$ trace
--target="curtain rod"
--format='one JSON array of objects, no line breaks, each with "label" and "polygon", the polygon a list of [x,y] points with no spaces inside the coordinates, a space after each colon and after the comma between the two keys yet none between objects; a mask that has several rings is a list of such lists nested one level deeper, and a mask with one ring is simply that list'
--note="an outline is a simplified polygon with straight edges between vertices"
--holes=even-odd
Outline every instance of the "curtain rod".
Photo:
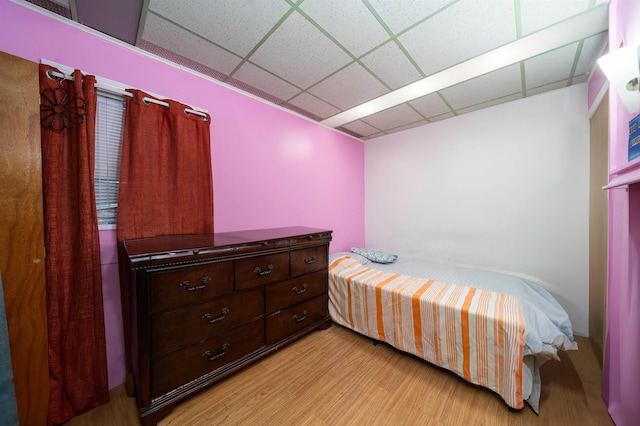
[{"label": "curtain rod", "polygon": [[[96,81],[95,87],[103,91],[113,94],[117,95],[126,96],[133,98],[135,94],[123,90],[119,90],[110,88],[101,87]],[[74,76],[66,74],[57,72],[52,70],[47,70],[46,72],[49,77],[53,76],[58,78],[62,78],[68,80],[74,81]],[[203,121],[208,121],[208,115],[203,112],[188,108],[183,109],[186,115],[193,114],[200,116]],[[168,108],[170,105],[169,103],[144,96],[142,101],[148,104],[148,103],[152,103],[160,105]]]}]

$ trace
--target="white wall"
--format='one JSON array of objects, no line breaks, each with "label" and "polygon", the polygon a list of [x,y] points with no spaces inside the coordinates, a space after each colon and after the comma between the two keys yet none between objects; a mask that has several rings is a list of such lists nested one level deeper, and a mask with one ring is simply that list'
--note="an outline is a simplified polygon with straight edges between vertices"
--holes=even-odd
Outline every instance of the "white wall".
[{"label": "white wall", "polygon": [[534,278],[548,289],[569,313],[576,334],[588,336],[588,247],[589,125],[587,115],[587,86],[583,84],[497,106],[365,142],[365,237],[367,247],[387,250],[406,256],[512,272]]}]

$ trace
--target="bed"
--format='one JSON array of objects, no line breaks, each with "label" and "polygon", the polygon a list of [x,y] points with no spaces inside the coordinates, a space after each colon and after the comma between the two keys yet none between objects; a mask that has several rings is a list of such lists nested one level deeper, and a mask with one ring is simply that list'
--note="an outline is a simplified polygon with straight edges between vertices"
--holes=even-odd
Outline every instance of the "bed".
[{"label": "bed", "polygon": [[[577,349],[568,315],[552,295],[541,286],[529,280],[495,272],[401,258],[380,260],[376,256],[381,252],[366,252],[367,257],[354,253],[341,252],[330,255],[329,278],[329,312],[334,322],[378,341],[383,341],[402,351],[410,353],[456,374],[468,381],[496,392],[511,409],[522,409],[525,401],[538,414],[541,384],[539,369],[544,362],[551,359],[559,360],[558,351]],[[369,259],[388,262],[379,264]]]}]

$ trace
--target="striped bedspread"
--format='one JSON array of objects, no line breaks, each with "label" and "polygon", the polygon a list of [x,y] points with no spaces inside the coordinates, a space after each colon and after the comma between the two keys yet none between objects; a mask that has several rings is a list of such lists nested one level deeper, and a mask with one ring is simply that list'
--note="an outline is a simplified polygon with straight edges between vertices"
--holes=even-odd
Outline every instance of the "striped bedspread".
[{"label": "striped bedspread", "polygon": [[400,350],[408,352],[455,373],[470,382],[490,389],[499,394],[509,406],[518,409],[523,407],[523,393],[522,380],[524,337],[524,322],[517,297],[500,293],[460,286],[372,269],[346,255],[333,260],[329,268],[329,310],[334,321],[357,332],[378,340],[386,342]]}]

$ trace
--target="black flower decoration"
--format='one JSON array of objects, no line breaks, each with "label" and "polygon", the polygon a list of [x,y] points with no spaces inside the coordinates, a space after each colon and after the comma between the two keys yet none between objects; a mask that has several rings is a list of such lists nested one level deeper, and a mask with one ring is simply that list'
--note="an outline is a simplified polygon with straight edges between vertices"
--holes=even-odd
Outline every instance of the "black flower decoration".
[{"label": "black flower decoration", "polygon": [[58,131],[76,127],[84,122],[85,108],[85,103],[84,99],[77,97],[74,93],[66,91],[62,87],[54,89],[45,89],[41,94],[41,104],[40,108],[41,116],[41,123],[43,127],[50,127]]}]

